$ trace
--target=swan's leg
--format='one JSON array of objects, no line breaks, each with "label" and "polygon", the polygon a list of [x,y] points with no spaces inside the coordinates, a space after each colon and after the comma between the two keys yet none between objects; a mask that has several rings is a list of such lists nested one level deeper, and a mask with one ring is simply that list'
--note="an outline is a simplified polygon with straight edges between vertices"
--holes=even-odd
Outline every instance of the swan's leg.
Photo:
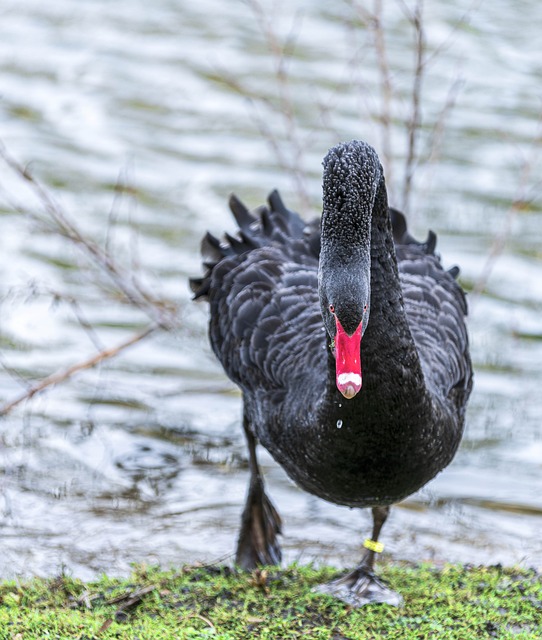
[{"label": "swan's leg", "polygon": [[281,518],[264,491],[264,485],[256,455],[256,440],[250,429],[248,421],[245,415],[243,425],[247,441],[249,455],[250,481],[244,510],[242,516],[236,555],[236,564],[244,569],[249,570],[262,565],[272,565],[279,564],[281,560],[281,550],[277,537],[281,532]]},{"label": "swan's leg", "polygon": [[390,507],[374,507],[372,511],[373,517],[373,526],[372,539],[365,542],[366,550],[361,562],[356,568],[340,578],[331,582],[317,587],[316,592],[331,595],[355,607],[360,607],[370,603],[385,603],[396,606],[400,606],[404,600],[399,594],[391,590],[386,584],[376,577],[373,570],[377,549],[381,550],[378,540],[381,530],[389,514]]}]

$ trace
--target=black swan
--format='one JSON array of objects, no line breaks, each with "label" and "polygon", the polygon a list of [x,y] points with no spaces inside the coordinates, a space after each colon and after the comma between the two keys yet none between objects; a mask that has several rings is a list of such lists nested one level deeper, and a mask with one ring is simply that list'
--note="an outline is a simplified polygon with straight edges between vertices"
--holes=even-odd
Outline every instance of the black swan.
[{"label": "black swan", "polygon": [[399,605],[402,599],[373,574],[375,554],[383,549],[377,539],[391,506],[418,490],[450,463],[460,442],[472,379],[465,319],[467,310],[464,293],[456,281],[458,269],[444,270],[435,252],[436,236],[431,231],[425,244],[416,241],[408,234],[404,214],[388,207],[383,169],[373,148],[364,142],[353,141],[333,147],[324,158],[322,218],[310,224],[286,208],[275,190],[253,215],[232,195],[229,205],[240,228],[236,237],[227,234],[222,242],[208,233],[202,243],[206,276],[190,281],[196,297],[210,302],[210,343],[227,374],[243,392],[243,425],[247,440],[251,477],[237,546],[236,563],[243,568],[280,563],[281,553],[277,538],[281,528],[280,517],[265,492],[256,456],[256,443],[260,442],[301,488],[328,501],[351,507],[372,507],[374,525],[360,564],[343,578],[317,588],[357,607],[371,601]]}]

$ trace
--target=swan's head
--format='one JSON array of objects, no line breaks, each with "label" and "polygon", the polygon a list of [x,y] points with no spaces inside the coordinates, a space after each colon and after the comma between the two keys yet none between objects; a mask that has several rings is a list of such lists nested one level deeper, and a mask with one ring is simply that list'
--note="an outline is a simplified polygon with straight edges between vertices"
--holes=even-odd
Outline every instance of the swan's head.
[{"label": "swan's head", "polygon": [[351,141],[337,146],[330,150],[324,159],[323,202],[319,275],[319,292],[322,315],[336,361],[336,386],[345,398],[352,399],[360,390],[362,385],[361,366],[361,340],[369,321],[370,305],[371,222],[377,194],[384,186],[383,172],[377,154],[371,146],[359,141]]},{"label": "swan's head", "polygon": [[336,382],[337,388],[345,398],[352,399],[361,389],[362,383],[361,360],[361,344],[362,338],[369,321],[370,311],[370,292],[368,278],[363,278],[363,270],[356,270],[358,277],[348,284],[350,272],[336,271],[336,278],[329,287],[322,287],[321,294],[322,315],[327,332],[330,338],[330,346],[335,356]]}]

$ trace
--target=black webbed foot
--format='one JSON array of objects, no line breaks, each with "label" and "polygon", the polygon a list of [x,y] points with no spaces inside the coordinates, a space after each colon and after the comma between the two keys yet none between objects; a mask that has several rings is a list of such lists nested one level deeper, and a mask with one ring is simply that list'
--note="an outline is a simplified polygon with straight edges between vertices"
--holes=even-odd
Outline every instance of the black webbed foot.
[{"label": "black webbed foot", "polygon": [[400,606],[404,603],[401,595],[391,589],[371,571],[362,564],[358,567],[344,576],[328,583],[317,586],[314,590],[317,593],[327,594],[339,599],[353,607],[358,608],[373,603],[384,603],[395,606]]},{"label": "black webbed foot", "polygon": [[245,508],[243,512],[236,556],[236,564],[247,571],[263,565],[273,565],[280,564],[282,555],[277,536],[281,533],[281,519],[275,507],[265,493],[262,481],[258,478],[252,478],[250,485]]},{"label": "black webbed foot", "polygon": [[400,606],[404,603],[402,596],[391,589],[380,579],[375,575],[374,570],[375,555],[382,552],[383,546],[378,540],[382,528],[389,514],[389,506],[378,506],[372,508],[373,523],[372,539],[365,540],[364,545],[366,551],[361,563],[353,570],[342,577],[328,583],[319,586],[314,589],[315,592],[327,594],[337,598],[354,607],[358,608],[373,603],[384,603],[395,606]]}]

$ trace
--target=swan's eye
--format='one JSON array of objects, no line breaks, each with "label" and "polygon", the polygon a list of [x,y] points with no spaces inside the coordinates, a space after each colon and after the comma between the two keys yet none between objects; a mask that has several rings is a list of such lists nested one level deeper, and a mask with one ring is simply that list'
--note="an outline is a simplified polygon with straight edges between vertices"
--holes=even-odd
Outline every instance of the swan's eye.
[{"label": "swan's eye", "polygon": [[330,304],[329,306],[329,310],[333,315],[335,312],[335,308],[333,304]]},{"label": "swan's eye", "polygon": [[363,309],[363,313],[366,313],[368,309],[368,305],[366,304],[365,304]]}]

